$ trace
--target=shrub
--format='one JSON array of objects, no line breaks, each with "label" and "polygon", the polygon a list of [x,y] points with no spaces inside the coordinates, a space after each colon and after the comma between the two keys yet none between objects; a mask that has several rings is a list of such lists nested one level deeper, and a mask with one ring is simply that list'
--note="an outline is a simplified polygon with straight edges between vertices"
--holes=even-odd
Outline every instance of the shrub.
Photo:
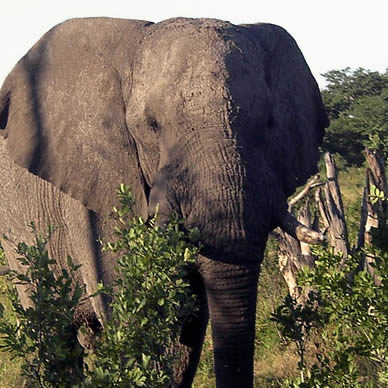
[{"label": "shrub", "polygon": [[[296,343],[298,348],[305,349],[308,343],[313,343],[316,361],[309,366],[302,357],[299,366],[302,372],[301,378],[287,383],[295,387],[341,387],[382,386],[387,383],[388,361],[388,252],[375,249],[369,251],[375,258],[375,269],[381,280],[377,285],[370,274],[364,271],[357,271],[362,253],[355,252],[344,260],[342,256],[321,248],[317,248],[313,251],[317,258],[314,269],[306,269],[300,276],[300,284],[314,288],[309,302],[304,306],[295,306],[295,301],[290,303],[290,297],[278,310],[274,318],[281,326],[285,339]],[[369,373],[368,380],[363,374],[363,368],[367,368]]]},{"label": "shrub", "polygon": [[104,329],[98,342],[94,369],[89,378],[94,386],[105,387],[166,387],[170,385],[173,374],[173,365],[180,353],[175,351],[182,323],[191,317],[195,310],[195,298],[189,291],[188,273],[194,264],[198,249],[194,244],[198,242],[198,233],[195,229],[187,233],[183,232],[183,221],[172,215],[168,223],[163,226],[157,224],[157,213],[147,224],[143,219],[131,217],[132,198],[127,187],[122,185],[119,190],[121,209],[114,209],[114,213],[120,225],[116,230],[117,241],[105,244],[105,248],[117,255],[117,266],[118,276],[113,287],[112,316]]},{"label": "shrub", "polygon": [[[42,387],[65,386],[71,386],[83,380],[82,361],[82,351],[76,338],[77,329],[74,324],[74,316],[77,306],[82,302],[85,288],[77,283],[72,284],[75,273],[79,267],[74,265],[70,257],[68,259],[68,270],[62,268],[60,276],[55,277],[51,267],[55,265],[55,261],[49,258],[46,246],[52,230],[45,236],[38,235],[33,224],[30,224],[35,235],[35,242],[33,247],[21,242],[17,246],[18,259],[26,268],[25,273],[18,273],[11,271],[9,278],[16,284],[28,287],[31,303],[29,307],[23,307],[18,298],[15,288],[8,286],[8,295],[17,316],[17,322],[11,322],[1,319],[0,324],[0,331],[2,342],[1,348],[12,353],[14,357],[22,359],[22,374]],[[0,318],[4,310],[0,303]]]},{"label": "shrub", "polygon": [[[13,287],[9,287],[8,293],[18,318],[16,323],[0,320],[3,348],[23,360],[22,374],[41,387],[81,386],[110,387],[168,387],[173,379],[173,366],[180,354],[177,344],[182,324],[195,315],[196,299],[191,293],[188,276],[194,265],[199,249],[198,230],[185,231],[181,220],[174,214],[165,225],[159,225],[157,213],[148,223],[132,215],[133,200],[129,188],[121,184],[118,194],[121,206],[113,211],[118,223],[115,232],[117,239],[113,242],[104,243],[104,248],[117,256],[117,277],[111,287],[100,287],[99,291],[112,295],[111,316],[97,340],[94,354],[89,355],[89,367],[83,363],[86,354],[77,341],[77,328],[74,324],[75,309],[85,300],[85,287],[74,281],[78,268],[68,256],[68,270],[62,268],[59,276],[55,276],[52,267],[56,262],[49,257],[46,246],[52,231],[45,236],[38,235],[32,223],[36,242],[31,246],[21,242],[17,246],[18,259],[26,268],[25,273],[11,272],[10,278],[14,283],[28,287],[30,291],[31,306],[23,308]],[[0,303],[0,314],[3,309]]]}]

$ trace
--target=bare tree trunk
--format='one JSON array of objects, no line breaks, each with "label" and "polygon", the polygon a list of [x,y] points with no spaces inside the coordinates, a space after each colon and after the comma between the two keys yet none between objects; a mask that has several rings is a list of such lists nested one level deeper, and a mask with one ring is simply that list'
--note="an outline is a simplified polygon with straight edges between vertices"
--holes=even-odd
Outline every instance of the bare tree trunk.
[{"label": "bare tree trunk", "polygon": [[[319,177],[316,176],[309,181],[301,192],[289,201],[289,209],[315,189],[315,200],[320,216],[320,220],[327,235],[328,244],[333,247],[335,252],[342,254],[344,259],[350,254],[350,247],[343,205],[334,158],[327,152],[324,157],[327,175],[327,180],[324,185],[318,182]],[[368,166],[366,173],[366,185],[364,191],[358,245],[359,249],[377,242],[373,241],[374,231],[386,225],[388,220],[388,201],[372,201],[370,197],[372,185],[376,187],[386,198],[388,194],[388,189],[385,172],[384,159],[382,153],[378,151],[366,149],[365,153]],[[288,286],[290,294],[302,305],[306,299],[306,294],[302,294],[297,282],[297,275],[303,266],[314,267],[314,261],[308,244],[301,242],[279,229],[276,233],[279,243],[279,262],[280,270]],[[318,232],[317,218],[312,223],[311,219],[309,202],[307,201],[299,212],[298,221]],[[362,267],[373,276],[376,283],[380,282],[371,265],[375,259],[369,254],[364,257]],[[319,187],[323,185],[323,190]]]},{"label": "bare tree trunk", "polygon": [[[280,230],[278,230],[277,235],[279,242],[279,268],[288,286],[290,295],[296,300],[297,304],[304,304],[308,295],[309,290],[305,290],[302,294],[301,288],[297,284],[297,275],[302,268],[306,266],[312,268],[314,265],[314,259],[311,253],[310,247],[308,244],[299,241],[295,238]],[[312,227],[310,210],[309,207],[309,200],[306,200],[298,215],[298,221],[308,227]]]},{"label": "bare tree trunk", "polygon": [[[301,192],[289,201],[289,211],[299,201],[307,195],[314,189],[316,203],[320,213],[323,226],[328,236],[328,243],[334,248],[335,252],[341,253],[345,259],[350,251],[342,199],[338,181],[338,177],[334,160],[332,156],[327,153],[325,159],[327,175],[327,180],[325,184],[318,182],[319,176],[315,176],[309,181]],[[303,267],[307,266],[311,268],[314,266],[314,258],[311,254],[310,246],[308,244],[301,242],[280,230],[276,232],[279,242],[279,262],[280,270],[288,286],[291,295],[296,299],[298,303],[303,304],[306,299],[309,289],[303,295],[297,284],[297,274]],[[319,227],[319,222],[316,216],[313,222],[310,212],[310,203],[308,199],[299,212],[298,220],[306,226],[318,231]],[[323,191],[318,187],[324,186]]]},{"label": "bare tree trunk", "polygon": [[345,259],[350,251],[347,228],[344,211],[341,192],[339,187],[337,170],[333,156],[327,152],[324,157],[326,167],[327,181],[324,187],[325,200],[322,199],[322,196],[319,189],[316,198],[322,219],[323,222],[327,231],[329,245],[333,247],[336,253],[341,253]]},{"label": "bare tree trunk", "polygon": [[[366,171],[366,182],[364,190],[361,213],[360,229],[358,239],[358,249],[371,245],[373,241],[373,229],[377,229],[385,225],[387,221],[388,202],[384,201],[378,201],[374,204],[370,197],[372,185],[374,186],[386,196],[388,194],[383,154],[379,151],[366,149],[365,154],[368,167]],[[374,260],[372,255],[366,254],[362,264],[364,270],[368,271],[374,278],[376,282],[378,282],[373,267],[370,265]]]}]

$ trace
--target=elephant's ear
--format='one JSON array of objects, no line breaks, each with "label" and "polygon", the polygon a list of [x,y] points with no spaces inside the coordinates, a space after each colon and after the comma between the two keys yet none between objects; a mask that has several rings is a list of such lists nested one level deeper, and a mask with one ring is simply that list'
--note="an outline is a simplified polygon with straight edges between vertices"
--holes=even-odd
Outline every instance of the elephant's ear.
[{"label": "elephant's ear", "polygon": [[272,110],[265,136],[265,145],[263,149],[267,162],[276,173],[286,195],[291,195],[297,187],[304,184],[309,177],[317,171],[317,163],[319,159],[319,146],[322,141],[325,129],[329,124],[318,86],[301,52],[294,39],[283,28],[270,24],[245,25],[256,42],[266,54],[264,69],[265,73],[264,77],[269,91]]},{"label": "elephant's ear", "polygon": [[[69,195],[103,218],[110,214],[113,206],[117,204],[116,189],[122,182],[130,186],[135,200],[135,213],[146,218],[148,214],[147,193],[148,189],[142,174],[135,142],[126,125],[122,75],[111,63],[115,46],[111,44],[111,19],[73,19],[57,26],[44,35],[18,63],[8,77],[0,92],[0,133],[7,137],[7,151],[10,158],[20,166],[52,184],[61,191]],[[145,22],[129,22],[119,19],[116,23],[117,31],[136,40]],[[122,42],[121,36],[114,38],[114,42]]]},{"label": "elephant's ear", "polygon": [[[6,141],[0,136],[0,173],[3,183],[0,187],[1,206],[0,211],[0,236],[6,235],[7,239],[2,239],[1,243],[5,251],[8,262],[11,269],[23,273],[26,269],[17,258],[21,255],[15,250],[15,244],[22,242],[32,245],[35,243],[35,234],[26,226],[33,221],[37,232],[44,235],[50,227],[55,227],[47,246],[50,257],[56,260],[57,265],[52,267],[53,271],[59,275],[64,267],[69,270],[67,256],[71,256],[75,264],[82,264],[74,280],[86,285],[88,296],[95,292],[98,283],[113,275],[114,271],[111,260],[103,260],[101,253],[97,251],[95,241],[99,236],[94,235],[91,221],[94,217],[89,210],[78,201],[65,194],[53,185],[14,163],[6,151]],[[107,317],[108,308],[104,300],[100,295],[89,299],[82,304],[82,311],[85,319],[94,313],[101,322]],[[19,295],[24,308],[30,303],[26,288],[18,285]]]}]

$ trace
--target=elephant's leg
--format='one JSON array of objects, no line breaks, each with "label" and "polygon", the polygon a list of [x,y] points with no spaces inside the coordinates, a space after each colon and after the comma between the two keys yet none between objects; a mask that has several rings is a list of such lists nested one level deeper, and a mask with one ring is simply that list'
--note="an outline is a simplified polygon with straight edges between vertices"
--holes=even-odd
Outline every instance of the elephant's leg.
[{"label": "elephant's leg", "polygon": [[203,277],[208,300],[212,330],[217,388],[253,388],[253,367],[257,287],[259,272],[259,264],[240,265],[220,262],[202,257],[200,264],[200,271]]},{"label": "elephant's leg", "polygon": [[190,273],[189,277],[191,290],[198,298],[199,306],[199,310],[197,314],[186,321],[183,326],[179,346],[180,358],[177,363],[174,372],[174,388],[190,388],[192,384],[199,362],[209,317],[207,301],[204,285],[197,268],[196,268]]}]

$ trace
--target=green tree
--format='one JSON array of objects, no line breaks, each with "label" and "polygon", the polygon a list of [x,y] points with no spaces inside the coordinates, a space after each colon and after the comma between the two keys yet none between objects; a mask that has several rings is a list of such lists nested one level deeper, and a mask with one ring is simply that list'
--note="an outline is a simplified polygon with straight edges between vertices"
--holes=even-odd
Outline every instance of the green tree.
[{"label": "green tree", "polygon": [[388,70],[384,73],[374,72],[360,68],[356,70],[346,69],[340,70],[333,70],[324,74],[328,84],[326,89],[322,91],[323,100],[327,108],[331,123],[325,139],[324,147],[328,152],[340,154],[348,165],[361,165],[364,160],[362,153],[364,147],[384,149],[386,158],[388,154]]}]

